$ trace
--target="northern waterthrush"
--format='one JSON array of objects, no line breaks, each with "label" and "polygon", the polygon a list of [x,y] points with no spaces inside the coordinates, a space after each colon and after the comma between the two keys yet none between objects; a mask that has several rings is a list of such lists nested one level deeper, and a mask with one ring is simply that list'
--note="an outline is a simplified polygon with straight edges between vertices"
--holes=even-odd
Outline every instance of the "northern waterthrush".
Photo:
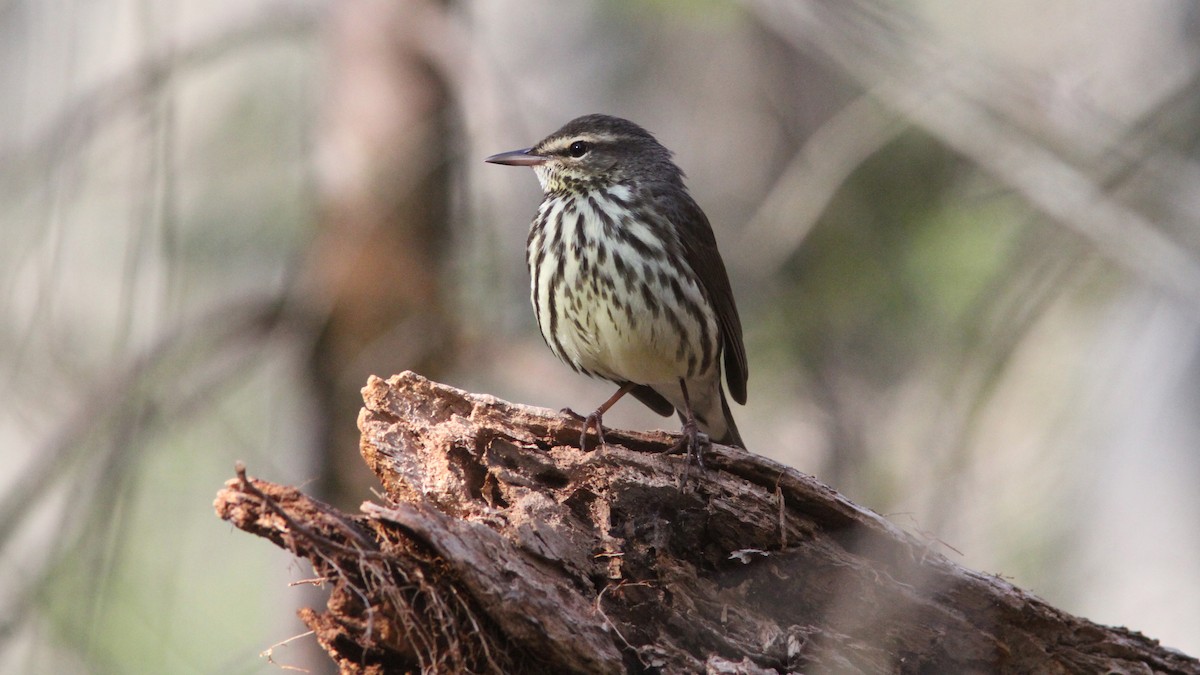
[{"label": "northern waterthrush", "polygon": [[531,300],[542,335],[556,356],[577,371],[619,384],[618,391],[585,420],[581,447],[592,424],[603,445],[602,415],[628,392],[661,415],[677,411],[683,423],[683,444],[699,458],[704,434],[717,442],[744,447],[726,400],[721,381],[722,361],[730,396],[744,405],[748,372],[740,322],[728,277],[707,217],[685,188],[683,172],[672,162],[671,152],[639,125],[613,116],[594,114],[575,119],[530,148],[492,155],[485,162],[533,167],[545,194],[529,232],[526,257],[531,277]]}]

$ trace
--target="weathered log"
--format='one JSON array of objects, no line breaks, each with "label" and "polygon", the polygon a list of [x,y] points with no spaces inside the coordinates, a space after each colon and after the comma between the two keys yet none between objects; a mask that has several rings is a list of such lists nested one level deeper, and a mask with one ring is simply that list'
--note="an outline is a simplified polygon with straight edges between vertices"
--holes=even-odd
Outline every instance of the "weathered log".
[{"label": "weathered log", "polygon": [[939,554],[936,543],[911,535],[810,477],[744,450],[713,445],[701,470],[665,451],[676,441],[674,435],[606,430],[606,447],[579,450],[580,421],[569,416],[458,390],[407,372],[387,380],[370,379],[359,421],[362,456],[385,486],[386,504],[365,503],[361,515],[347,516],[292,489],[241,477],[230,481],[215,503],[220,516],[307,559],[334,586],[325,612],[302,611],[302,617],[344,673],[426,672],[583,673],[657,672],[762,673],[1200,673],[1200,662],[1127,629],[1101,626],[1058,610],[998,577],[964,569]]}]

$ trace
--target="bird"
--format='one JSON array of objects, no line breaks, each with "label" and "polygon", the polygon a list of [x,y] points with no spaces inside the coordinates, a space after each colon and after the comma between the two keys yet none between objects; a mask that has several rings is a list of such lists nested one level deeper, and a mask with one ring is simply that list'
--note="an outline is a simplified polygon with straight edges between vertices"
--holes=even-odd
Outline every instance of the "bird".
[{"label": "bird", "polygon": [[619,385],[615,394],[584,419],[581,447],[586,450],[587,431],[594,426],[600,446],[604,445],[602,415],[628,393],[662,416],[678,413],[683,430],[676,450],[684,450],[703,467],[703,449],[712,442],[745,448],[722,386],[722,369],[729,394],[739,405],[746,403],[748,371],[741,324],[730,282],[708,218],[686,188],[684,172],[672,161],[673,153],[642,127],[623,118],[591,113],[572,120],[531,147],[492,155],[483,161],[501,165],[533,167],[544,195],[529,229],[526,250],[531,302],[541,335],[554,354],[575,371]]}]

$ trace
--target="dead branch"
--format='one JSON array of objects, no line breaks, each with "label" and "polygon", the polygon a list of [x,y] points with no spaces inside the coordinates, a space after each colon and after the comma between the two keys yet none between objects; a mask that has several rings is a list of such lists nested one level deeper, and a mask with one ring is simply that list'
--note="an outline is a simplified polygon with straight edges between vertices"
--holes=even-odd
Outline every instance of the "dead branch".
[{"label": "dead branch", "polygon": [[578,450],[579,422],[566,416],[455,389],[407,372],[386,381],[371,377],[359,421],[362,455],[386,488],[389,504],[366,503],[360,515],[346,515],[288,488],[240,476],[228,482],[215,504],[219,516],[307,559],[333,586],[326,611],[305,610],[300,615],[344,673],[459,672],[545,673],[696,672],[721,673],[1200,673],[1200,662],[1128,629],[1101,626],[1067,614],[995,576],[964,569],[873,512],[861,508],[812,478],[748,452],[716,445],[682,490],[683,457],[662,454],[675,440],[669,434],[606,431],[607,447],[588,452]]}]

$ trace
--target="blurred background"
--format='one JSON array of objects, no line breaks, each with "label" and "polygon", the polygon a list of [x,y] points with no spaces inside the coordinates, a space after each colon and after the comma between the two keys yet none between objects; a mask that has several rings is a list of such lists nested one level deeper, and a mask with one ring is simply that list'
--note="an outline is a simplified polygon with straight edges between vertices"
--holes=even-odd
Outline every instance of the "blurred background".
[{"label": "blurred background", "polygon": [[[442,382],[528,404],[592,410],[613,388],[575,375],[543,346],[529,307],[523,243],[540,194],[532,171],[483,164],[484,155],[529,146],[578,114],[601,111],[637,120],[672,150],[715,228],[740,306],[750,364],[749,404],[734,411],[750,449],[812,474],[919,536],[960,564],[1002,576],[1072,613],[1138,630],[1191,654],[1200,653],[1200,154],[1200,15],[1189,0],[1016,0],[991,4],[877,0],[435,1],[0,0],[0,616],[0,671],[30,673],[269,673],[286,664],[327,672],[309,637],[271,646],[305,632],[295,608],[324,603],[307,566],[216,519],[209,505],[239,459],[256,475],[355,509],[375,485],[357,457],[356,417],[365,378],[411,369]],[[604,418],[611,427],[677,428],[628,400]]]}]

